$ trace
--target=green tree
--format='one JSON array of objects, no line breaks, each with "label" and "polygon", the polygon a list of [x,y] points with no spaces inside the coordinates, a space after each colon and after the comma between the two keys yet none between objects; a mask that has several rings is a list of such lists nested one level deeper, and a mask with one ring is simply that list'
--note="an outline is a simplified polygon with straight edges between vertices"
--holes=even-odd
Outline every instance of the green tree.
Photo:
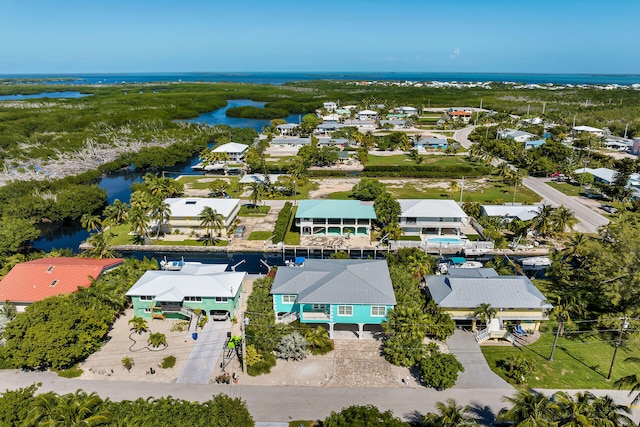
[{"label": "green tree", "polygon": [[156,348],[162,346],[167,346],[167,342],[166,337],[163,333],[151,333],[149,336],[148,343],[150,346]]},{"label": "green tree", "polygon": [[109,247],[111,241],[114,235],[109,231],[103,231],[103,232],[91,234],[87,239],[87,242],[90,246],[90,248],[82,251],[82,256],[101,259],[108,258],[114,258],[115,254]]},{"label": "green tree", "polygon": [[133,318],[128,321],[128,324],[132,326],[132,330],[139,334],[143,332],[147,331],[148,326],[146,320],[143,318],[138,316],[134,316]]},{"label": "green tree", "polygon": [[30,242],[38,238],[41,233],[39,229],[35,227],[34,223],[30,220],[15,218],[3,218],[0,222],[0,256],[8,256],[26,250]]},{"label": "green tree", "polygon": [[249,185],[250,193],[249,198],[253,207],[257,208],[258,204],[262,199],[265,194],[265,188],[263,182],[251,182]]},{"label": "green tree", "polygon": [[221,179],[215,179],[209,183],[208,188],[209,190],[213,196],[224,196],[229,187],[229,183],[225,180]]},{"label": "green tree", "polygon": [[444,402],[437,402],[435,405],[437,413],[429,413],[421,418],[421,424],[426,427],[469,427],[478,425],[476,418],[470,414],[471,410],[470,406],[461,406],[456,403],[454,399],[449,398]]},{"label": "green tree", "polygon": [[443,390],[454,386],[457,380],[459,372],[464,372],[464,366],[458,361],[454,355],[440,353],[437,344],[433,343],[428,346],[429,355],[424,355],[417,361],[417,367],[421,375],[423,383],[438,390]]},{"label": "green tree", "polygon": [[78,390],[73,394],[69,394],[58,397],[50,394],[40,395],[36,398],[33,407],[23,425],[29,426],[44,425],[78,427],[106,425],[113,418],[113,414],[104,407],[103,402],[99,396],[95,393],[88,394],[84,391]]},{"label": "green tree", "polygon": [[384,227],[391,223],[398,223],[401,212],[401,207],[399,203],[392,194],[386,191],[384,191],[376,197],[374,203],[374,210],[376,214],[377,221]]},{"label": "green tree", "polygon": [[112,205],[107,206],[103,212],[104,218],[103,222],[109,225],[116,226],[124,223],[127,219],[129,208],[127,204],[117,199],[115,199]]},{"label": "green tree", "polygon": [[363,177],[352,189],[350,197],[363,201],[372,201],[384,193],[385,189],[383,184],[379,180],[372,178]]},{"label": "green tree", "polygon": [[82,226],[89,232],[94,231],[100,231],[102,228],[102,222],[99,216],[94,215],[90,214],[83,214],[80,221]]},{"label": "green tree", "polygon": [[482,324],[488,325],[491,321],[496,315],[497,313],[496,309],[492,307],[489,303],[483,303],[474,309],[473,314],[472,312],[473,317],[479,319]]},{"label": "green tree", "polygon": [[519,427],[552,427],[558,415],[559,407],[551,400],[544,395],[531,389],[518,391],[514,397],[504,397],[503,399],[511,405],[511,407],[502,409],[499,413],[498,420],[503,421],[510,422]]},{"label": "green tree", "polygon": [[150,214],[151,218],[156,222],[156,241],[159,237],[162,227],[165,223],[171,216],[171,207],[167,202],[162,199],[154,199],[151,209]]},{"label": "green tree", "polygon": [[410,425],[395,417],[391,411],[382,412],[376,407],[372,405],[360,406],[355,405],[343,409],[339,412],[333,411],[323,422],[323,427],[407,427]]},{"label": "green tree", "polygon": [[548,360],[552,362],[557,345],[558,337],[565,334],[565,325],[570,325],[572,321],[572,315],[579,315],[584,313],[584,301],[575,295],[567,295],[562,297],[558,297],[553,303],[554,304],[551,309],[547,311],[547,313],[551,319],[555,319],[558,323],[551,353]]},{"label": "green tree", "polygon": [[[637,391],[640,391],[640,374],[630,374],[632,375],[625,376],[614,382],[614,386],[620,389],[623,388],[630,388],[629,396],[630,395]],[[640,363],[640,357],[630,357],[626,359],[625,358],[625,362]],[[634,398],[631,403],[631,405],[637,405],[640,401],[640,392]]]},{"label": "green tree", "polygon": [[209,242],[213,245],[215,238],[214,233],[219,233],[224,227],[224,219],[223,215],[219,213],[215,210],[208,206],[205,206],[199,215],[200,225],[202,227],[206,230],[209,237]]}]

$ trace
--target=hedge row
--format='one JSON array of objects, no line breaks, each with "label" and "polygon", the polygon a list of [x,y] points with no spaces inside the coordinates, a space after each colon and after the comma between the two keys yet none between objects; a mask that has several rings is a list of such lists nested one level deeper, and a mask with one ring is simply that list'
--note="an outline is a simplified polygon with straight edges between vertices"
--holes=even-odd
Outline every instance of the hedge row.
[{"label": "hedge row", "polygon": [[434,172],[467,173],[488,174],[492,171],[489,167],[483,166],[478,166],[467,164],[460,164],[458,165],[398,165],[394,166],[388,165],[369,165],[364,168],[364,172]]},{"label": "hedge row", "polygon": [[274,234],[273,243],[278,243],[283,241],[287,231],[289,225],[289,221],[291,216],[292,206],[292,202],[286,202],[284,206],[278,215],[274,230]]}]

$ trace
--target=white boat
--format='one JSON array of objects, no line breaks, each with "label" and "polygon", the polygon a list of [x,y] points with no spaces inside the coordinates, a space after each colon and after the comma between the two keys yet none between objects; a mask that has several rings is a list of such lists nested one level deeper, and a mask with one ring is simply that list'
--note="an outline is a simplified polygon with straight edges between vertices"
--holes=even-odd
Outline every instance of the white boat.
[{"label": "white boat", "polygon": [[525,258],[520,260],[523,267],[530,268],[538,268],[549,267],[551,264],[551,259],[548,257],[531,257]]},{"label": "white boat", "polygon": [[483,264],[478,261],[469,261],[462,257],[452,257],[450,262],[443,262],[438,264],[437,271],[441,274],[448,274],[450,269],[455,269],[460,268],[469,269],[482,268]]},{"label": "white boat", "polygon": [[178,271],[182,270],[185,265],[192,264],[202,264],[199,262],[185,262],[183,257],[179,260],[167,260],[166,257],[159,263],[161,270],[167,271]]}]

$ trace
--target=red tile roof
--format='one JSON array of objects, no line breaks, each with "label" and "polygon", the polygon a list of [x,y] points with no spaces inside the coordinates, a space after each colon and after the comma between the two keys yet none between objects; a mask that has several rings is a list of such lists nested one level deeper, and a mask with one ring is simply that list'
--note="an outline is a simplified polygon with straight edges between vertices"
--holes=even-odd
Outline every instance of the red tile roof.
[{"label": "red tile roof", "polygon": [[0,301],[7,301],[22,303],[30,303],[41,300],[47,297],[74,292],[80,287],[88,287],[91,283],[91,278],[96,279],[104,270],[112,268],[124,262],[121,258],[109,259],[76,258],[70,257],[50,257],[21,263],[13,267],[11,271],[0,282]]},{"label": "red tile roof", "polygon": [[459,111],[453,111],[448,114],[451,115],[456,115],[460,116],[465,115],[472,115],[472,113],[467,111],[463,111],[457,110]]}]

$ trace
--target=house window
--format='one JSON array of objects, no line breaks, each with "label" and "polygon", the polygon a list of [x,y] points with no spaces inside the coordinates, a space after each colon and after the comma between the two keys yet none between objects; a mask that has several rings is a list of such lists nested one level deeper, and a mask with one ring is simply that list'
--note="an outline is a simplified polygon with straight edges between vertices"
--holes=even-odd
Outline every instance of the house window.
[{"label": "house window", "polygon": [[384,317],[386,314],[386,307],[384,306],[371,306],[370,312],[372,317]]},{"label": "house window", "polygon": [[142,301],[151,301],[153,300],[153,296],[139,296],[139,300]]},{"label": "house window", "polygon": [[186,296],[184,299],[184,301],[193,302],[202,302],[202,297],[196,296]]},{"label": "house window", "polygon": [[51,287],[55,287],[59,281],[57,280],[53,280],[55,281],[52,281],[50,285]]},{"label": "house window", "polygon": [[145,313],[151,313],[151,309],[149,308],[144,308],[143,311]]},{"label": "house window", "polygon": [[198,202],[194,200],[188,200],[184,203],[187,205],[194,205]]},{"label": "house window", "polygon": [[218,303],[226,303],[228,300],[228,298],[226,297],[215,297],[215,302]]},{"label": "house window", "polygon": [[417,218],[415,217],[407,217],[406,219],[406,223],[409,224],[416,224],[417,222]]},{"label": "house window", "polygon": [[325,311],[325,305],[323,304],[312,304],[312,310],[315,311]]},{"label": "house window", "polygon": [[338,308],[338,315],[341,316],[352,316],[353,314],[353,306],[345,305],[340,305],[336,308]]},{"label": "house window", "polygon": [[296,295],[295,294],[293,295],[282,295],[282,303],[287,304],[292,304],[294,303],[296,299]]}]

